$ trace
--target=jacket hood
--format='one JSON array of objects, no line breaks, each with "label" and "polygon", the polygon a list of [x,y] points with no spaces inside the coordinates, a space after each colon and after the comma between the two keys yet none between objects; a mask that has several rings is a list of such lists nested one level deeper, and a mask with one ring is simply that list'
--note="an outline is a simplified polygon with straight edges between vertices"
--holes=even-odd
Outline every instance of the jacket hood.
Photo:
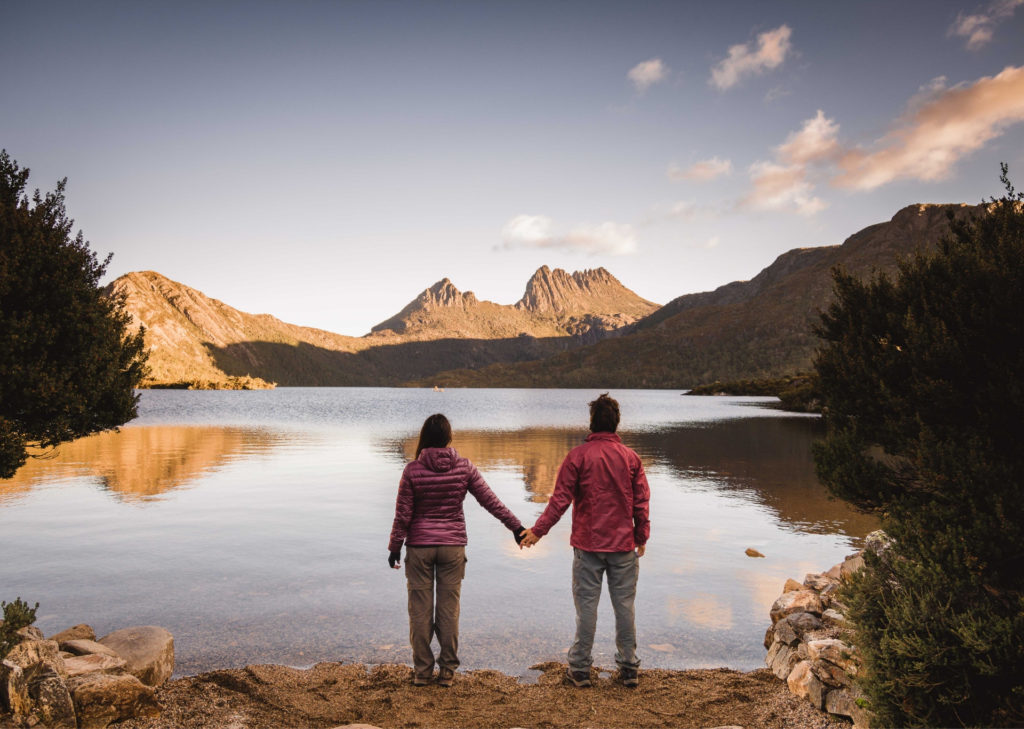
[{"label": "jacket hood", "polygon": [[431,470],[437,473],[444,473],[450,471],[454,466],[458,458],[458,455],[454,448],[448,447],[444,448],[424,448],[421,452],[417,460]]}]

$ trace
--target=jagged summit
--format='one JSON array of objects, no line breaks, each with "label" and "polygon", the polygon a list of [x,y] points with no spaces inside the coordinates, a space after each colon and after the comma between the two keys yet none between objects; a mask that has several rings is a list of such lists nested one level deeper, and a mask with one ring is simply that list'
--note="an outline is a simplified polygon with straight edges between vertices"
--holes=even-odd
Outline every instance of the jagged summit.
[{"label": "jagged summit", "polygon": [[624,286],[604,268],[573,272],[541,266],[529,279],[523,296],[516,304],[508,306],[480,300],[471,292],[460,292],[447,277],[425,290],[397,314],[372,328],[371,334],[413,336],[424,339],[444,336],[489,339],[527,335],[536,337],[592,335],[597,338],[651,313],[658,306],[643,299]]}]

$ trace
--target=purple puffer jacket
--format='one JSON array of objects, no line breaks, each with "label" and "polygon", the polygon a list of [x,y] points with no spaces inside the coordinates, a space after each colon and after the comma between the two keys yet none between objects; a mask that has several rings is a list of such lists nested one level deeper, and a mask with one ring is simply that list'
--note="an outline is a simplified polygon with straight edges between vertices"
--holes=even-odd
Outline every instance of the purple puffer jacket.
[{"label": "purple puffer jacket", "polygon": [[407,464],[400,481],[395,517],[389,543],[389,552],[399,551],[405,541],[409,546],[466,545],[467,539],[463,503],[468,490],[482,506],[513,532],[523,525],[504,505],[486,483],[475,466],[468,459],[460,457],[453,448],[424,448],[418,459]]}]

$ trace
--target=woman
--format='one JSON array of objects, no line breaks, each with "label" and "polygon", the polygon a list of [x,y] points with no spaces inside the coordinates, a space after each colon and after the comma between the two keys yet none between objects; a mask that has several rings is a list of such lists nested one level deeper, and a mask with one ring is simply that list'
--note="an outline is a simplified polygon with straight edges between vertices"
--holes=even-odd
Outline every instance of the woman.
[{"label": "woman", "polygon": [[[432,634],[436,631],[440,647],[438,685],[451,686],[459,661],[457,654],[461,583],[465,573],[467,537],[462,503],[468,491],[486,509],[512,531],[518,544],[525,532],[520,521],[510,512],[488,486],[475,466],[449,446],[452,436],[450,423],[442,413],[428,416],[422,427],[416,451],[416,459],[406,466],[400,482],[394,521],[390,539],[388,563],[398,570],[402,543],[406,543],[406,570],[411,644],[414,662],[414,686],[425,686],[432,680],[435,657],[431,647]],[[437,598],[434,602],[435,583]]]}]

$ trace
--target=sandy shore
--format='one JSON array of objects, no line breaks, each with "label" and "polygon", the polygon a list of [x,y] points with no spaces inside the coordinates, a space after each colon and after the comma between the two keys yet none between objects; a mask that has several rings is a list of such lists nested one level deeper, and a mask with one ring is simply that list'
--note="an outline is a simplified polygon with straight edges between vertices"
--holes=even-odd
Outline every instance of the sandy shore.
[{"label": "sandy shore", "polygon": [[751,729],[831,729],[850,726],[813,709],[808,703],[792,696],[781,681],[765,670],[743,673],[725,669],[675,671],[641,670],[639,688],[629,690],[614,682],[611,671],[601,671],[592,688],[578,689],[563,682],[564,664],[546,663],[533,667],[542,672],[536,683],[520,683],[518,678],[487,670],[458,673],[453,688],[411,686],[411,668],[406,666],[321,663],[308,670],[258,664],[241,669],[222,670],[170,681],[157,694],[166,707],[161,717],[120,723],[124,729],[223,727],[228,729],[294,727],[324,728],[359,722],[384,728],[415,727],[422,729],[461,727],[499,728],[654,727],[714,727],[730,725]]}]

